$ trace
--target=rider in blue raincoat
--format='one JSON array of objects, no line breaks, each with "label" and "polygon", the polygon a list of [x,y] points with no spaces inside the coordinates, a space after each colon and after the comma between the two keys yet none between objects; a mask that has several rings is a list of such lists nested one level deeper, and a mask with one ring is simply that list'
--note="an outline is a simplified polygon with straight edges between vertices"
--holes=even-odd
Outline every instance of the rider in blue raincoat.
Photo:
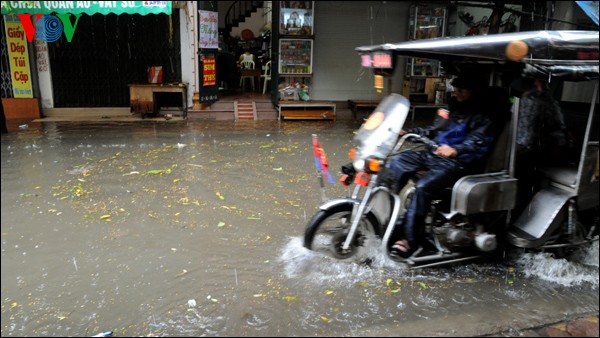
[{"label": "rider in blue raincoat", "polygon": [[429,209],[431,201],[446,188],[453,185],[458,179],[471,171],[486,153],[494,140],[494,128],[493,123],[483,101],[477,98],[478,91],[484,87],[476,80],[463,77],[458,77],[453,80],[451,84],[454,88],[454,95],[448,106],[448,116],[441,117],[448,119],[443,127],[414,128],[401,131],[401,135],[407,133],[413,133],[430,138],[439,146],[434,150],[411,151],[402,152],[394,156],[389,163],[388,167],[393,173],[394,178],[398,183],[397,187],[403,187],[414,173],[421,171],[427,172],[416,181],[414,194],[408,207],[404,220],[402,237],[392,245],[391,252],[405,258],[413,254],[420,244],[424,227],[424,221]]}]

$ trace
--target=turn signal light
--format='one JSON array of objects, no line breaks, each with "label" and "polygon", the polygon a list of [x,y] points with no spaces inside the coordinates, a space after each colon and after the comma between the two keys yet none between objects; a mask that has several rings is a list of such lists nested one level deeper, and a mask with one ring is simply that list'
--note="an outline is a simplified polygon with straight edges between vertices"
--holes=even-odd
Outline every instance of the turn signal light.
[{"label": "turn signal light", "polygon": [[369,171],[375,173],[379,171],[380,169],[381,164],[379,160],[375,160],[373,159],[368,161],[368,167]]},{"label": "turn signal light", "polygon": [[355,158],[356,153],[356,149],[355,148],[351,148],[348,155],[351,161],[352,159],[352,162]]}]

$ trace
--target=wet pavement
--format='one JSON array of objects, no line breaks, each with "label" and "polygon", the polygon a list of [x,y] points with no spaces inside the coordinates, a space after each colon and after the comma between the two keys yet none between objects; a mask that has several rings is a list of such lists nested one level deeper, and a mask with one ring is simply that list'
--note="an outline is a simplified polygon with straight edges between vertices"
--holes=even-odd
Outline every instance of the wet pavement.
[{"label": "wet pavement", "polygon": [[[375,251],[371,266],[321,257],[302,247],[302,234],[307,221],[317,210],[321,198],[311,147],[311,134],[317,133],[337,179],[339,166],[347,162],[347,152],[358,124],[351,121],[254,121],[148,121],[36,122],[2,135],[2,299],[1,304],[2,336],[87,336],[114,329],[114,336],[528,336],[595,335],[591,329],[598,319],[598,244],[568,260],[558,260],[544,254],[512,253],[501,263],[481,262],[435,269],[410,270]],[[342,196],[348,192],[339,184],[326,184],[327,197]]]}]

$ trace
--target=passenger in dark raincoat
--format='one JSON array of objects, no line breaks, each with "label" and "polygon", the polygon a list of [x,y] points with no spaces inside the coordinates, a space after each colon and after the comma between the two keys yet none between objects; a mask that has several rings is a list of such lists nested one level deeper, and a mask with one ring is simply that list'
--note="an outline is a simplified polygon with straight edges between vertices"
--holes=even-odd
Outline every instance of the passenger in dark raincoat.
[{"label": "passenger in dark raincoat", "polygon": [[393,172],[398,183],[398,187],[403,187],[412,175],[418,171],[426,171],[425,175],[419,178],[415,185],[415,191],[405,216],[403,225],[404,237],[393,244],[391,252],[404,257],[409,257],[419,246],[424,228],[424,221],[429,209],[431,201],[438,196],[446,188],[453,185],[459,178],[467,174],[487,152],[494,139],[494,131],[492,121],[486,111],[485,103],[477,100],[477,91],[483,87],[476,80],[459,77],[451,82],[454,89],[454,95],[448,107],[449,113],[447,122],[444,128],[414,128],[401,131],[401,134],[414,133],[427,137],[435,141],[439,145],[435,150],[406,151],[394,156],[389,162],[388,167]]},{"label": "passenger in dark raincoat", "polygon": [[568,165],[570,161],[570,154],[573,154],[573,136],[567,129],[561,109],[557,100],[554,99],[546,82],[542,80],[529,78],[524,78],[516,81],[512,84],[513,89],[522,93],[519,108],[519,117],[517,127],[517,152],[515,174],[519,181],[519,195],[515,214],[519,214],[535,194],[536,167],[545,165],[556,166]]},{"label": "passenger in dark raincoat", "polygon": [[572,141],[572,136],[566,127],[561,109],[557,101],[553,98],[547,85],[544,81],[536,79],[523,79],[523,86],[526,90],[521,97],[519,112],[519,117],[517,131],[517,154],[526,157],[534,158],[538,161],[550,164],[564,164],[566,153],[571,145]]}]

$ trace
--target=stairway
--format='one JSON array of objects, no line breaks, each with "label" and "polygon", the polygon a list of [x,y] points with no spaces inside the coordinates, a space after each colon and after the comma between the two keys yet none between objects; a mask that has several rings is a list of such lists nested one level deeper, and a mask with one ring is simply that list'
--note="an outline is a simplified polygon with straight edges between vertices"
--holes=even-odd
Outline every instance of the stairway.
[{"label": "stairway", "polygon": [[231,32],[233,27],[238,27],[241,22],[245,22],[246,18],[248,18],[255,12],[260,8],[264,7],[264,1],[234,1],[228,10],[225,16],[225,27],[222,31],[224,36],[228,37]]},{"label": "stairway", "polygon": [[256,109],[256,105],[254,101],[250,102],[244,102],[234,101],[234,112],[236,121],[249,120],[256,120],[257,118]]}]

